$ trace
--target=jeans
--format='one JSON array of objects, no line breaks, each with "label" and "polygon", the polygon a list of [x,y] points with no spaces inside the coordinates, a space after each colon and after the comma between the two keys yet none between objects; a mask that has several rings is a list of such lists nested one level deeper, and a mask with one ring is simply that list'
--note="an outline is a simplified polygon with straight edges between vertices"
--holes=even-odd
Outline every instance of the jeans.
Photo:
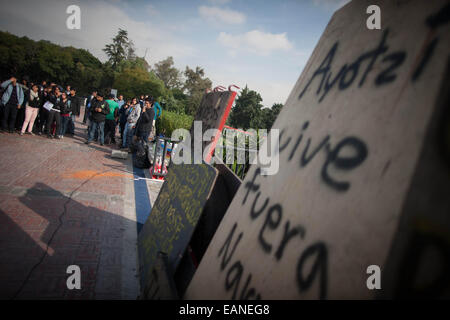
[{"label": "jeans", "polygon": [[115,143],[116,121],[115,123],[115,120],[106,119],[105,122],[105,138],[106,140],[108,136],[110,138],[109,141],[111,143]]},{"label": "jeans", "polygon": [[148,139],[150,134],[150,131],[146,132],[140,132],[137,136],[141,138],[141,139],[147,143],[148,143]]},{"label": "jeans", "polygon": [[63,136],[66,132],[69,125],[69,123],[71,120],[70,116],[61,116],[61,128],[59,134]]},{"label": "jeans", "polygon": [[125,130],[124,130],[122,147],[124,148],[128,147],[129,142],[132,141],[132,137],[135,129],[131,128],[136,125],[133,123],[127,123],[125,126]]},{"label": "jeans", "polygon": [[61,124],[60,126],[61,119],[60,114],[60,113],[56,111],[50,111],[48,115],[47,126],[48,135],[52,135],[52,124],[54,120],[56,122],[55,135],[57,135],[61,132],[59,132]]},{"label": "jeans", "polygon": [[85,111],[83,119],[83,123],[86,124],[90,110],[90,108],[86,107],[85,106]]},{"label": "jeans", "polygon": [[68,130],[70,134],[74,135],[75,123],[76,117],[73,113],[70,117],[70,120],[68,126]]},{"label": "jeans", "polygon": [[7,103],[7,104],[2,107],[3,109],[3,116],[1,126],[3,130],[14,130],[15,126],[16,119],[18,108],[17,110],[17,105]]},{"label": "jeans", "polygon": [[125,131],[126,122],[121,122],[119,123],[120,133],[121,138],[123,141],[124,129]]},{"label": "jeans", "polygon": [[101,122],[91,121],[91,124],[89,133],[88,142],[91,142],[94,138],[95,132],[99,131],[98,132],[98,136],[100,141],[100,144],[104,145],[104,128],[105,122],[103,121]]},{"label": "jeans", "polygon": [[37,125],[37,131],[41,133],[47,132],[46,131],[46,125],[48,117],[49,112],[44,108],[40,108],[39,115],[39,117]]}]

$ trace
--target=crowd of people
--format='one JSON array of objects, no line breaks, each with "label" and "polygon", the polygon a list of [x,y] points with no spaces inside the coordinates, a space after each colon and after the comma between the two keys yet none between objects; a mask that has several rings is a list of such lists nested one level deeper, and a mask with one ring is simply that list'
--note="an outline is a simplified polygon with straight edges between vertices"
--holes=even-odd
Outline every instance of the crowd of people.
[{"label": "crowd of people", "polygon": [[[155,136],[155,122],[162,112],[161,106],[149,95],[143,95],[125,101],[123,95],[116,96],[96,89],[87,99],[77,96],[77,90],[69,85],[64,88],[56,83],[47,84],[46,80],[39,84],[30,82],[27,76],[19,83],[15,76],[11,78],[1,83],[0,116],[0,130],[4,132],[34,135],[45,135],[51,139],[63,139],[65,135],[75,135],[75,119],[80,116],[83,105],[84,111],[83,123],[87,125],[87,136],[86,145],[96,141],[101,145],[110,144],[118,144],[119,148],[128,149],[131,142],[135,139],[141,139],[147,141]],[[120,134],[120,144],[116,139],[117,127]]]}]

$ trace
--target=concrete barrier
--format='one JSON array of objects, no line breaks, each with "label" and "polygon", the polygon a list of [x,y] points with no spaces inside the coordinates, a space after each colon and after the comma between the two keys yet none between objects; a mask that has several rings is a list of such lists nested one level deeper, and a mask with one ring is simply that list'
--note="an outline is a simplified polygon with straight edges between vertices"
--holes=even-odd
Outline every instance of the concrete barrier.
[{"label": "concrete barrier", "polygon": [[[450,9],[448,1],[387,1],[352,1],[334,14],[273,126],[280,131],[279,149],[280,169],[277,175],[262,176],[258,165],[252,166],[226,213],[183,298],[191,299],[326,299],[345,298],[358,299],[408,297],[449,297],[450,206],[449,202],[450,178],[449,152],[450,138],[449,95]],[[369,30],[366,26],[366,8],[374,3],[381,8],[381,30]]]}]

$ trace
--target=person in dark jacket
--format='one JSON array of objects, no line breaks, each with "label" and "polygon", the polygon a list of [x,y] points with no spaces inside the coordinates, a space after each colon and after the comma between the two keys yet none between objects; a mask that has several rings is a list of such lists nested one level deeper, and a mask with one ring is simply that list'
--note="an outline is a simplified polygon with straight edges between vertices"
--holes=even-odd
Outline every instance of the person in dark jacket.
[{"label": "person in dark jacket", "polygon": [[42,106],[49,100],[51,93],[51,88],[50,86],[46,86],[42,91],[41,96],[41,103],[38,118],[37,127],[37,131],[38,135],[41,135],[47,131],[46,125],[48,118],[49,111]]},{"label": "person in dark jacket", "polygon": [[17,112],[22,106],[24,101],[24,93],[21,85],[17,84],[17,80],[15,77],[11,77],[9,80],[2,82],[1,86],[4,90],[3,95],[2,93],[3,115],[1,125],[1,130],[5,131],[9,130],[9,133],[14,133],[14,129],[16,120]]},{"label": "person in dark jacket", "polygon": [[72,87],[70,91],[70,98],[69,98],[71,106],[71,116],[69,124],[69,133],[72,135],[76,134],[75,133],[74,128],[75,130],[75,123],[76,117],[80,116],[81,107],[81,103],[80,99],[76,95],[76,89]]},{"label": "person in dark jacket", "polygon": [[72,109],[71,106],[71,102],[66,92],[61,93],[61,100],[59,104],[60,108],[61,124],[61,126],[59,134],[59,138],[62,139],[64,136],[68,127],[68,125],[70,121],[70,114]]},{"label": "person in dark jacket", "polygon": [[107,102],[103,100],[103,94],[97,92],[97,98],[91,104],[91,118],[92,120],[89,132],[88,140],[84,143],[90,144],[94,138],[95,131],[98,131],[98,137],[100,141],[100,145],[104,146],[104,128],[106,117],[106,115],[110,113],[109,106]]},{"label": "person in dark jacket", "polygon": [[127,119],[130,109],[129,109],[131,102],[131,100],[128,100],[120,107],[119,112],[119,128],[120,130],[121,140],[123,140],[123,136]]},{"label": "person in dark jacket", "polygon": [[30,85],[29,78],[28,76],[24,76],[21,83],[19,84],[22,88],[24,95],[24,100],[22,106],[17,112],[15,127],[16,127],[17,131],[21,131],[22,126],[25,119],[25,111],[28,100],[29,94],[31,89]]},{"label": "person in dark jacket", "polygon": [[[52,109],[48,112],[47,127],[48,137],[52,139],[53,138],[60,138],[59,135],[61,122],[60,113],[61,92],[59,87],[58,86],[54,86],[53,92],[49,95],[48,101],[53,104]],[[54,135],[53,137],[52,130],[52,126],[54,121],[56,125]]]},{"label": "person in dark jacket", "polygon": [[94,102],[96,100],[97,92],[98,91],[94,90],[91,95],[86,101],[85,111],[83,121],[83,122],[85,125],[90,116],[90,109],[92,102]]},{"label": "person in dark jacket", "polygon": [[144,107],[142,111],[141,115],[136,126],[136,136],[146,142],[148,142],[148,138],[150,133],[152,129],[154,116],[155,116],[155,112],[153,106],[153,102],[150,98],[146,98],[144,103]]}]

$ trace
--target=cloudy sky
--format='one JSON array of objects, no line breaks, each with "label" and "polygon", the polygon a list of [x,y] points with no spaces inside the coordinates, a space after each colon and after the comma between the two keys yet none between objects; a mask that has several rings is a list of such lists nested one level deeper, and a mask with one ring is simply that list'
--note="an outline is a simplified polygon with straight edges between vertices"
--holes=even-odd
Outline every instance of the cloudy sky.
[{"label": "cloudy sky", "polygon": [[[203,67],[207,75],[213,82],[213,86],[235,84],[241,87],[247,85],[261,94],[264,105],[269,107],[278,102],[284,103],[294,85],[334,11],[349,0],[156,0],[89,0],[48,0],[30,1],[18,0],[10,1],[0,0],[0,30],[37,40],[45,39],[61,45],[87,49],[102,61],[107,60],[102,48],[111,40],[120,28],[127,30],[136,47],[137,55],[142,57],[147,52],[145,58],[151,65],[169,56],[174,57],[176,67],[184,71],[186,64],[192,68],[199,66]],[[75,4],[81,8],[81,30],[70,30],[66,28],[67,6]]]}]

